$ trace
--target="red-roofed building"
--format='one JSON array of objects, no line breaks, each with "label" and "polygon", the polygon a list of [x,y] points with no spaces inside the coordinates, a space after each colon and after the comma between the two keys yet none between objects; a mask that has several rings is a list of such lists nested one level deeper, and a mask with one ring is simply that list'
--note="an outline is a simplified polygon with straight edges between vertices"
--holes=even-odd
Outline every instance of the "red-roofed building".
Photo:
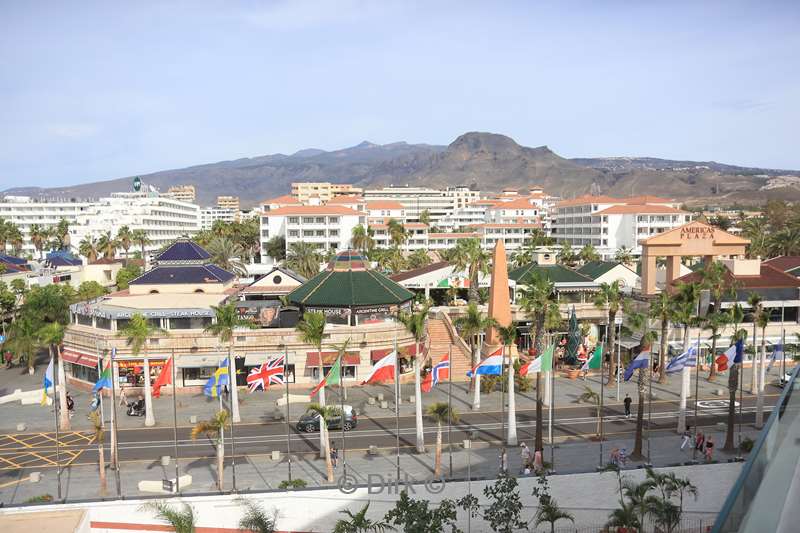
[{"label": "red-roofed building", "polygon": [[335,251],[349,248],[353,229],[360,224],[366,226],[366,213],[341,205],[330,204],[326,205],[290,205],[277,207],[263,213],[261,219],[261,248],[265,258],[269,241],[277,237],[285,238],[287,252],[294,243],[304,242],[313,244],[325,251],[331,250]]}]

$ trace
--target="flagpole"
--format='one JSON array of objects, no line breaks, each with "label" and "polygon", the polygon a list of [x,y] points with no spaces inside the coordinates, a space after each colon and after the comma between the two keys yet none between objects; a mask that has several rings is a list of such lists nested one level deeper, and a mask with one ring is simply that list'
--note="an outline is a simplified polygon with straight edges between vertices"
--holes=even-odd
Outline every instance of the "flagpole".
[{"label": "flagpole", "polygon": [[448,431],[447,435],[448,441],[449,466],[450,478],[453,478],[453,457],[451,439],[452,417],[452,370],[451,366],[452,352],[452,345],[449,345],[448,350]]},{"label": "flagpole", "polygon": [[[600,388],[599,416],[600,420],[599,433],[599,445],[600,452],[598,469],[603,469],[603,450],[604,428],[603,422],[604,390],[604,357],[601,351],[600,372],[600,378],[599,382]],[[604,344],[607,339],[608,334],[606,331],[606,338],[604,338]],[[612,356],[613,354],[613,347],[612,349]],[[602,344],[601,349],[602,351]]]},{"label": "flagpole", "polygon": [[[742,460],[741,453],[742,432],[743,406],[743,383],[744,377],[743,366],[744,354],[742,354],[741,360],[737,369],[739,376],[739,404],[738,431],[738,444],[737,449],[739,454],[737,457],[738,460]],[[754,344],[754,353],[755,351],[755,342]],[[744,345],[741,349],[744,350]]]},{"label": "flagpole", "polygon": [[781,314],[782,330],[781,339],[782,355],[782,360],[780,382],[782,386],[784,384],[785,374],[785,354],[786,350],[785,339],[785,301],[782,301]]},{"label": "flagpole", "polygon": [[[228,398],[231,410],[231,415],[230,419],[231,427],[231,454],[232,476],[232,490],[236,493],[236,478],[235,447],[235,427],[233,413],[233,405],[232,407],[233,396],[232,392],[229,392],[229,398]],[[232,388],[236,386],[235,364],[233,362],[233,355],[232,351],[229,351],[228,364],[228,383],[229,391],[232,391]],[[233,366],[233,372],[231,369]]]},{"label": "flagpole", "polygon": [[[56,362],[53,358],[53,399],[55,408],[54,411],[54,420],[56,440],[56,455],[57,477],[57,494],[59,502],[62,498],[61,475],[60,450],[59,411],[58,390],[58,382],[56,366]],[[60,348],[56,347],[56,354],[57,356]]]},{"label": "flagpole", "polygon": [[291,485],[292,477],[292,461],[291,456],[290,433],[290,417],[289,394],[288,369],[288,347],[284,344],[284,378],[286,398],[286,415],[285,420],[287,444],[288,475],[288,479]]},{"label": "flagpole", "polygon": [[345,379],[344,370],[342,364],[343,352],[339,357],[340,404],[341,408],[341,422],[342,444],[342,453],[343,475],[346,479],[347,473],[346,450],[345,412],[344,408],[345,388],[344,377]]},{"label": "flagpole", "polygon": [[[622,323],[621,320],[617,328],[617,363],[616,367],[617,371],[615,376],[617,388],[616,395],[616,401],[619,402],[621,393],[620,371],[621,361],[621,329]],[[613,357],[613,352],[610,356]],[[613,345],[612,348],[613,351]]]},{"label": "flagpole", "polygon": [[550,387],[549,408],[548,407],[549,419],[548,429],[551,451],[551,474],[555,474],[554,443],[553,428],[555,404],[554,395],[555,378],[554,367],[555,351],[553,351],[553,355],[551,358],[550,382],[551,381]]},{"label": "flagpole", "polygon": [[[110,359],[109,364],[111,375],[111,397],[112,401],[111,420],[111,434],[112,436],[111,443],[113,462],[113,466],[115,470],[116,486],[118,496],[122,497],[121,488],[121,482],[119,453],[118,440],[118,428],[116,420],[116,409],[115,376],[114,371],[115,357],[116,349],[112,348],[109,355]],[[109,351],[107,347],[105,351]]]},{"label": "flagpole", "polygon": [[397,325],[395,322],[394,335],[395,379],[395,394],[396,398],[395,407],[396,443],[396,482],[400,483],[400,417],[399,413],[400,397],[400,384],[399,361],[399,355],[397,352]]},{"label": "flagpole", "polygon": [[[652,366],[652,359],[648,359],[648,370],[647,374],[649,383],[648,400],[648,411],[647,434],[647,462],[645,466],[652,467],[651,449],[651,441],[650,439],[651,435],[652,413],[652,383],[653,379]],[[660,354],[659,359],[666,356]]]},{"label": "flagpole", "polygon": [[[98,391],[94,392],[98,398],[99,406],[98,405],[99,413],[100,428],[104,430],[105,428],[103,392],[102,386]],[[98,359],[98,384],[103,378],[102,376],[103,372],[103,357],[100,353],[98,340],[96,342],[96,351]],[[114,450],[114,435],[112,430],[112,440],[109,451]],[[103,471],[104,476],[105,467],[105,463],[99,465],[100,470]],[[99,445],[104,448],[104,443]],[[113,385],[113,378],[112,380],[112,387]]]},{"label": "flagpole", "polygon": [[174,448],[175,476],[176,476],[175,485],[175,492],[176,494],[180,492],[179,479],[179,458],[178,439],[177,416],[176,370],[175,349],[173,348],[172,352],[171,373],[173,389],[173,426]]},{"label": "flagpole", "polygon": [[[504,382],[506,377],[506,362],[505,346],[503,346],[501,350],[502,355],[501,364],[501,377],[500,381],[501,387],[501,432],[500,436],[501,452],[501,457],[505,456],[506,450],[505,417],[505,389],[506,383]],[[502,471],[504,461],[501,460],[501,469]]]},{"label": "flagpole", "polygon": [[[695,378],[695,401],[693,418],[695,442],[696,444],[696,437],[698,429],[698,412],[699,392],[700,372],[701,352],[700,339],[702,328],[698,327],[698,332],[696,350],[696,356],[695,365],[696,369]],[[693,448],[692,462],[697,463],[696,456],[697,450],[695,445]],[[712,354],[712,364],[714,364],[713,360],[714,354]],[[698,313],[699,311],[699,303],[698,305]]]}]

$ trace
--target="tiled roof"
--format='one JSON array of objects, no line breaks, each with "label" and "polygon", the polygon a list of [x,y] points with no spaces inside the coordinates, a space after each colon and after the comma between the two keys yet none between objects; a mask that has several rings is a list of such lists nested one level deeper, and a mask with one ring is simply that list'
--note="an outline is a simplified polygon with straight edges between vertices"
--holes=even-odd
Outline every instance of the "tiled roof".
[{"label": "tiled roof", "polygon": [[635,214],[639,213],[646,214],[685,214],[688,212],[665,205],[655,204],[626,204],[624,205],[616,205],[594,213],[594,215],[623,214]]},{"label": "tiled roof", "polygon": [[392,275],[389,279],[399,282],[438,270],[449,267],[449,263],[446,261],[439,261],[441,262],[432,263],[426,266],[411,270]]},{"label": "tiled roof", "polygon": [[219,283],[224,283],[234,278],[233,274],[215,265],[209,264],[199,265],[157,266],[130,282],[131,285],[174,284]]},{"label": "tiled roof", "polygon": [[470,238],[477,237],[481,234],[472,232],[460,232],[451,233],[439,232],[437,233],[429,233],[428,236],[429,240],[439,238]]},{"label": "tiled roof", "polygon": [[618,262],[597,261],[593,261],[585,264],[578,269],[577,272],[595,280],[609,271],[622,264]]},{"label": "tiled roof", "polygon": [[287,298],[293,304],[316,307],[345,307],[379,305],[394,305],[406,302],[413,298],[414,294],[380,273],[371,270],[349,271],[335,271],[325,270],[300,287],[291,292]]},{"label": "tiled roof", "polygon": [[787,272],[797,269],[800,265],[800,256],[779,256],[774,258],[764,261],[764,263],[772,266],[782,271]]},{"label": "tiled roof", "polygon": [[[768,288],[800,287],[800,279],[793,275],[786,273],[779,269],[767,263],[761,263],[760,268],[760,274],[757,276],[734,276],[727,268],[725,272],[726,285],[730,287],[735,279],[737,290]],[[684,283],[697,282],[701,280],[702,273],[698,271],[686,275],[676,279],[672,282],[673,286],[680,282]]]},{"label": "tiled roof", "polygon": [[561,265],[539,265],[534,262],[509,271],[509,278],[523,285],[527,281],[537,272],[554,283],[590,283],[594,281],[591,278]]},{"label": "tiled roof", "polygon": [[17,265],[22,266],[27,264],[27,260],[25,259],[10,255],[0,253],[0,262]]},{"label": "tiled roof", "polygon": [[400,202],[385,200],[378,200],[374,201],[370,201],[366,203],[367,209],[372,210],[383,210],[404,209],[404,206]]},{"label": "tiled roof", "polygon": [[362,196],[354,195],[342,195],[340,196],[336,196],[327,202],[327,206],[328,205],[358,204],[366,202]]},{"label": "tiled roof", "polygon": [[274,205],[276,204],[281,205],[285,205],[300,204],[298,199],[290,195],[284,195],[274,198],[265,200],[260,203],[263,205]]},{"label": "tiled roof", "polygon": [[589,195],[583,195],[573,199],[565,200],[557,203],[555,207],[565,207],[592,204],[611,204],[624,203],[621,199],[602,195],[597,196]]},{"label": "tiled roof", "polygon": [[179,239],[170,245],[160,254],[156,258],[156,262],[202,262],[209,259],[210,255],[207,251],[197,244],[187,239]]},{"label": "tiled roof", "polygon": [[541,223],[536,223],[517,222],[513,223],[491,223],[481,224],[475,225],[475,227],[492,228],[537,228],[541,227]]},{"label": "tiled roof", "polygon": [[295,206],[288,206],[282,207],[266,212],[264,216],[282,215],[280,216],[291,215],[352,215],[356,216],[361,213],[347,207],[332,205],[318,206],[300,205]]},{"label": "tiled roof", "polygon": [[490,209],[537,209],[537,206],[533,205],[527,197],[523,198],[519,198],[512,200],[504,202],[502,201],[493,205]]},{"label": "tiled roof", "polygon": [[665,204],[674,203],[673,200],[663,198],[651,195],[642,195],[640,196],[635,196],[621,199],[627,204]]}]

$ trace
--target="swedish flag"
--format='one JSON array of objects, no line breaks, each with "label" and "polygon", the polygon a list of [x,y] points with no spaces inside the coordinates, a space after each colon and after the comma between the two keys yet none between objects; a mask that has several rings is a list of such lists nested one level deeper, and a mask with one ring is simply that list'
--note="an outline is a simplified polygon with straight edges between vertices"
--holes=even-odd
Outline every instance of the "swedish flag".
[{"label": "swedish flag", "polygon": [[228,358],[225,358],[219,365],[217,369],[214,373],[208,380],[204,387],[204,395],[212,397],[218,397],[222,387],[229,383]]}]

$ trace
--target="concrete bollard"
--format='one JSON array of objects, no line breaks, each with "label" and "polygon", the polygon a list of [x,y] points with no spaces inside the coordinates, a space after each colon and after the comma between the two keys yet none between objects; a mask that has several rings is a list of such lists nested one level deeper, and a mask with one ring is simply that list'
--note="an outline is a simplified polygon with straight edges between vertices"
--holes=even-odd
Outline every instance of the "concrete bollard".
[{"label": "concrete bollard", "polygon": [[380,403],[380,407],[383,409],[388,409],[388,401],[384,400],[383,399]]},{"label": "concrete bollard", "polygon": [[376,445],[370,445],[368,449],[368,455],[375,456],[373,455],[378,455],[378,449]]},{"label": "concrete bollard", "polygon": [[276,462],[281,460],[281,451],[277,450],[272,450],[271,455],[271,459]]},{"label": "concrete bollard", "polygon": [[384,394],[382,393],[378,393],[377,397],[378,401],[382,402],[384,399]]},{"label": "concrete bollard", "polygon": [[170,465],[171,458],[169,455],[163,455],[165,456],[161,456],[160,460],[161,466],[165,467]]},{"label": "concrete bollard", "polygon": [[192,424],[197,424],[198,418],[196,415],[191,415],[189,418],[189,422]]},{"label": "concrete bollard", "polygon": [[18,423],[16,426],[16,430],[19,432],[21,432],[25,431],[27,427],[25,423]]},{"label": "concrete bollard", "polygon": [[31,472],[29,478],[31,483],[39,483],[41,479],[41,472],[35,471],[37,472]]},{"label": "concrete bollard", "polygon": [[414,404],[416,399],[415,395],[410,395],[408,401],[413,404],[413,402]]},{"label": "concrete bollard", "polygon": [[368,399],[368,404],[370,405],[374,405],[376,404],[376,400],[375,398],[370,396]]},{"label": "concrete bollard", "polygon": [[717,388],[719,389],[715,389],[714,394],[717,396],[722,396],[724,395],[724,391],[725,390]]},{"label": "concrete bollard", "polygon": [[463,448],[466,449],[471,449],[471,440],[467,439],[466,439],[464,440],[463,441]]}]

